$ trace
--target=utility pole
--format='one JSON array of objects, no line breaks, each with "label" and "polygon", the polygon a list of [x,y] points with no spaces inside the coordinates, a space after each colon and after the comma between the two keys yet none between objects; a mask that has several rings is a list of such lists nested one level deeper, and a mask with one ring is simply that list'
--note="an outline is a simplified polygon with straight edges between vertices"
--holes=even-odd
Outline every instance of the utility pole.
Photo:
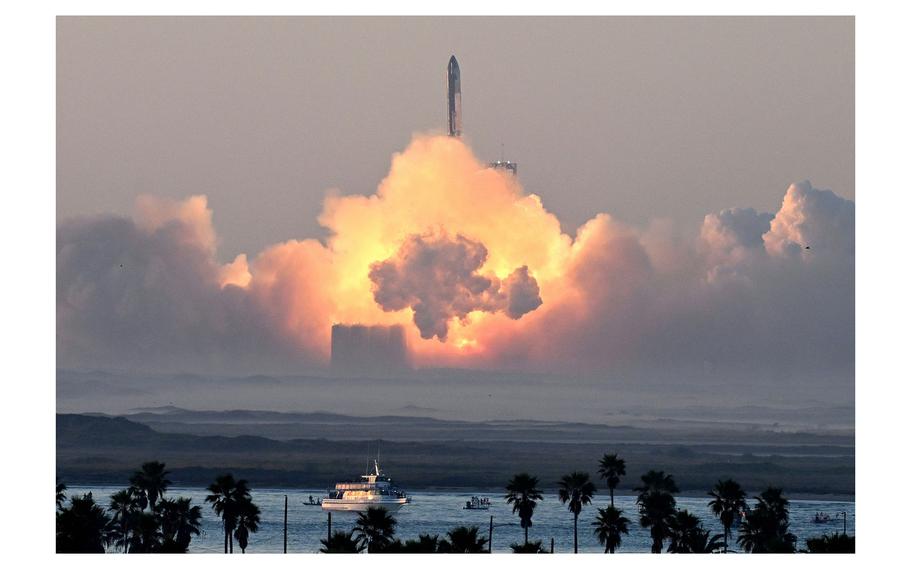
[{"label": "utility pole", "polygon": [[489,532],[488,549],[488,553],[492,553],[492,549],[493,527],[493,517],[491,514],[490,519]]},{"label": "utility pole", "polygon": [[284,497],[284,530],[283,534],[284,536],[283,553],[287,555],[287,529],[288,507],[288,497],[286,494]]}]

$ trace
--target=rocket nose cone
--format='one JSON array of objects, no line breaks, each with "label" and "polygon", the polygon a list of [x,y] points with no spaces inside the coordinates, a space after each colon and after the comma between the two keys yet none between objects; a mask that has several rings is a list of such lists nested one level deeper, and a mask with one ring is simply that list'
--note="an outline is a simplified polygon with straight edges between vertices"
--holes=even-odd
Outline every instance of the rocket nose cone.
[{"label": "rocket nose cone", "polygon": [[449,61],[448,65],[450,69],[458,69],[458,63],[454,55],[452,55]]}]

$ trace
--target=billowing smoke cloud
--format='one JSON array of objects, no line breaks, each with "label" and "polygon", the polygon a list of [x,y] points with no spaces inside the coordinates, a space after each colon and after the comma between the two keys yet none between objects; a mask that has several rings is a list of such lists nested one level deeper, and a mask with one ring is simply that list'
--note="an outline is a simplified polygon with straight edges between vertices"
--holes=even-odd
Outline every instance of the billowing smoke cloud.
[{"label": "billowing smoke cloud", "polygon": [[176,202],[148,197],[140,200],[133,218],[105,217],[66,220],[57,227],[57,317],[59,366],[242,372],[295,372],[329,363],[332,324],[404,327],[413,362],[419,366],[502,367],[634,375],[658,375],[681,380],[709,374],[714,380],[757,379],[853,381],[854,203],[804,182],[790,186],[775,213],[735,208],[707,215],[696,238],[685,238],[681,229],[660,221],[643,229],[626,225],[606,214],[598,214],[571,236],[562,232],[557,218],[545,209],[537,196],[524,193],[514,177],[484,167],[461,140],[447,137],[416,137],[407,149],[394,157],[389,173],[373,196],[328,196],[320,220],[330,235],[327,240],[290,240],[226,263],[218,260],[216,231],[204,196]]},{"label": "billowing smoke cloud", "polygon": [[815,190],[807,180],[789,187],[779,211],[771,222],[770,230],[763,235],[765,247],[769,254],[780,256],[804,256],[811,250],[811,256],[832,256],[836,259],[852,258],[855,250],[854,224],[855,220],[854,202],[841,198],[829,190]]},{"label": "billowing smoke cloud", "polygon": [[[302,368],[322,356],[317,347],[296,340],[293,334],[306,332],[306,326],[296,323],[309,311],[288,301],[297,280],[272,268],[284,249],[271,250],[257,258],[259,278],[253,286],[245,255],[238,256],[233,262],[222,265],[215,258],[217,240],[205,197],[197,196],[178,202],[147,197],[139,198],[133,219],[106,216],[64,221],[57,228],[57,345],[60,364],[73,367],[106,367],[163,371],[203,370],[249,372],[279,366]],[[322,261],[298,252],[296,267],[306,273]],[[294,266],[295,255],[287,254],[277,261],[288,271]],[[282,304],[292,310],[292,317],[277,308]],[[299,275],[295,277],[307,281],[313,277]]]},{"label": "billowing smoke cloud", "polygon": [[520,319],[523,315],[536,309],[542,304],[539,287],[535,279],[531,276],[527,265],[518,268],[503,281],[501,289],[506,300],[505,312],[511,319]]},{"label": "billowing smoke cloud", "polygon": [[719,213],[707,215],[703,221],[698,245],[702,253],[706,255],[706,264],[710,267],[707,276],[712,281],[718,278],[735,274],[735,268],[749,261],[754,256],[763,252],[763,235],[769,231],[771,221],[775,216],[770,213],[760,213],[751,208],[735,208],[723,210]]},{"label": "billowing smoke cloud", "polygon": [[474,311],[491,312],[505,311],[510,318],[517,319],[541,305],[538,286],[525,265],[517,269],[501,282],[494,274],[484,275],[477,273],[486,262],[488,254],[485,245],[459,235],[455,237],[411,235],[393,257],[372,265],[369,276],[374,285],[374,300],[386,311],[396,311],[412,308],[415,322],[423,339],[436,337],[444,341],[448,333],[448,322],[457,317],[467,326],[469,314]]}]

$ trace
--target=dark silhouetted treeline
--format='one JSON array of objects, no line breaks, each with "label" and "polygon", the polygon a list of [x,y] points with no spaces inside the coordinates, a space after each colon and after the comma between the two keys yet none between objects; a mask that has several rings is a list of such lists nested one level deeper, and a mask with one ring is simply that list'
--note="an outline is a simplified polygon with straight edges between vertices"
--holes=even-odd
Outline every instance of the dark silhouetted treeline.
[{"label": "dark silhouetted treeline", "polygon": [[[66,484],[58,483],[56,490],[56,549],[58,553],[99,553],[103,552],[142,553],[184,553],[188,551],[193,536],[199,535],[202,515],[201,508],[186,498],[170,499],[166,497],[167,489],[171,483],[164,463],[154,461],[145,463],[130,478],[128,487],[113,494],[106,508],[95,502],[91,492],[66,499]],[[249,534],[258,530],[260,511],[251,499],[246,480],[235,480],[231,474],[218,477],[209,488],[211,494],[205,498],[222,521],[225,533],[225,552],[232,552],[235,539],[243,553],[248,545]]]}]

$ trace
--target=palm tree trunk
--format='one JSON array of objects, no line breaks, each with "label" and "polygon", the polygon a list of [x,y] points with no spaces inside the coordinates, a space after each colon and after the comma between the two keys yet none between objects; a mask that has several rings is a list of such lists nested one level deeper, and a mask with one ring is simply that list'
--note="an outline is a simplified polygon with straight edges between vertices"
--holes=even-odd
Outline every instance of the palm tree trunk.
[{"label": "palm tree trunk", "polygon": [[578,514],[574,515],[574,553],[577,554],[578,552],[577,528],[577,524]]},{"label": "palm tree trunk", "polygon": [[615,506],[614,505],[614,491],[611,487],[610,490],[611,507]]},{"label": "palm tree trunk", "polygon": [[228,529],[226,523],[224,526],[224,553],[227,554],[228,552]]},{"label": "palm tree trunk", "polygon": [[528,527],[525,527],[524,530],[524,542],[526,546],[528,543],[528,531],[529,531]]},{"label": "palm tree trunk", "polygon": [[726,555],[728,548],[728,536],[729,528],[725,526],[724,529],[724,552]]}]

